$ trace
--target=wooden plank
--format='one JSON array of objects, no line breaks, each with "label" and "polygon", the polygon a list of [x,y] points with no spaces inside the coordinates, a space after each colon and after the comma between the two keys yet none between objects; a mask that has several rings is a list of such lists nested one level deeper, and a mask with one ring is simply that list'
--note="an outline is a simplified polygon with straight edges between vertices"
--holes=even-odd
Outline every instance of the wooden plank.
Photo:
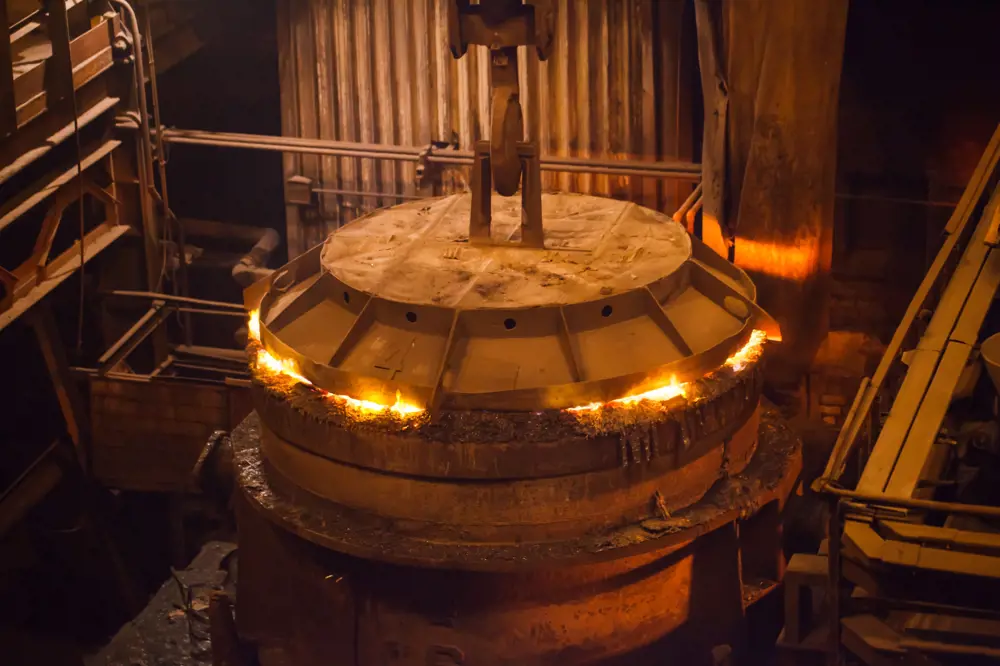
[{"label": "wooden plank", "polygon": [[975,657],[985,657],[994,660],[1000,660],[1000,649],[973,645],[968,645],[930,641],[907,638],[902,638],[899,643],[901,648],[914,652],[924,652],[937,655]]},{"label": "wooden plank", "polygon": [[[105,96],[81,113],[76,124],[72,121],[63,125],[46,138],[40,139],[38,145],[27,149],[13,157],[7,162],[0,156],[0,163],[5,163],[0,169],[0,185],[17,173],[46,154],[74,134],[76,126],[83,128],[119,103],[119,97]],[[85,107],[90,103],[86,100],[79,99],[81,106]],[[22,130],[19,135],[27,135],[29,130]]]},{"label": "wooden plank", "polygon": [[926,477],[930,471],[926,467],[956,387],[969,359],[972,349],[969,345],[962,343],[949,343],[942,357],[909,430],[885,489],[887,495],[897,497],[912,497],[921,479]]},{"label": "wooden plank", "polygon": [[982,532],[977,532],[897,521],[879,521],[880,528],[889,536],[897,540],[910,541],[942,546],[961,551],[974,551],[983,554],[994,554],[1000,557],[1000,535]]},{"label": "wooden plank", "polygon": [[77,459],[81,469],[88,470],[89,456],[87,440],[89,431],[84,404],[69,370],[64,348],[50,308],[46,306],[33,311],[32,324],[66,425],[66,429],[76,449]]},{"label": "wooden plank", "polygon": [[[871,615],[856,615],[843,618],[842,623],[845,645],[863,659],[863,663],[873,666],[887,666],[900,663],[897,659],[906,652],[899,645],[899,635],[881,620]],[[882,655],[883,652],[892,655],[894,660]]]},{"label": "wooden plank", "polygon": [[171,309],[165,307],[165,303],[161,300],[154,300],[150,309],[109,349],[98,359],[99,372],[103,374],[115,367],[122,361],[158,327],[170,313]]},{"label": "wooden plank", "polygon": [[865,560],[878,559],[885,541],[869,524],[854,520],[847,520],[844,526],[843,539],[845,548],[853,547]]},{"label": "wooden plank", "polygon": [[[977,291],[976,287],[991,249],[983,242],[991,221],[991,213],[1000,203],[1000,189],[993,194],[988,208],[977,224],[971,240],[949,282],[924,335],[920,338],[915,355],[921,357],[912,362],[863,473],[857,489],[861,492],[880,493],[892,486],[892,496],[911,496],[937,433],[964,364],[961,350],[956,348],[948,357],[948,366],[942,363],[943,351],[961,318],[965,317],[962,330],[974,328],[977,333],[1000,277],[1000,264],[991,266],[983,275],[983,284]],[[895,483],[890,482],[898,461],[906,461]],[[932,400],[927,400],[932,382],[934,387]],[[973,292],[977,297],[970,301]]]},{"label": "wooden plank", "polygon": [[[977,344],[979,332],[1000,284],[1000,252],[989,250],[988,255],[964,304],[953,329],[946,333],[943,329],[932,332],[938,336],[946,336],[949,341],[932,383],[916,416],[886,489],[887,494],[902,497],[911,497],[916,490],[921,479],[933,476],[933,471],[926,468],[931,464],[932,448],[959,380],[967,364],[973,346]],[[989,221],[986,234],[992,226],[993,216],[987,211],[982,220]],[[979,244],[978,234],[973,240],[972,249],[980,250],[987,247]],[[991,207],[994,213],[1000,210],[1000,203],[995,202]],[[962,292],[950,294],[953,300],[959,300]],[[931,340],[930,345],[937,345],[939,338]],[[958,270],[952,283],[958,279]],[[932,335],[930,326],[926,335]]]},{"label": "wooden plank", "polygon": [[[68,278],[80,265],[80,258],[79,241],[62,255],[68,257],[60,264],[62,269],[46,279],[37,283],[30,291],[16,301],[7,309],[0,313],[0,332],[18,318]],[[88,235],[84,250],[84,262],[90,261],[132,228],[128,225],[118,225],[110,227],[102,227],[95,230]]]},{"label": "wooden plank", "polygon": [[[2,39],[0,45],[0,139],[7,137],[16,130],[16,106],[14,95],[13,63],[10,43],[9,39]],[[6,0],[0,3],[0,24],[6,28],[9,24],[7,13]]]},{"label": "wooden plank", "polygon": [[[73,89],[79,89],[108,69],[114,64],[112,45],[114,35],[119,26],[116,18],[112,21],[103,20],[97,25],[17,76],[14,81],[14,94],[17,111],[17,121],[19,128],[47,111],[73,113],[72,97]],[[68,57],[70,61],[66,74],[59,74],[60,65]],[[59,90],[48,91],[50,86],[56,86]],[[68,82],[62,82],[61,78],[66,78]]]},{"label": "wooden plank", "polygon": [[898,457],[901,442],[903,442],[938,364],[939,354],[931,350],[916,350],[911,358],[908,370],[875,446],[869,458],[857,487],[858,492],[878,494],[882,493]]},{"label": "wooden plank", "polygon": [[[75,164],[73,167],[64,171],[53,172],[36,182],[31,186],[25,188],[22,194],[5,203],[0,209],[0,230],[4,229],[32,208],[56,192],[59,188],[68,183],[77,176],[78,169]],[[88,153],[81,163],[83,171],[89,168],[111,153],[122,142],[115,140],[108,140]]]},{"label": "wooden plank", "polygon": [[54,444],[0,496],[0,536],[4,535],[17,523],[63,479],[63,470],[51,454],[56,445]]},{"label": "wooden plank", "polygon": [[65,2],[48,2],[47,34],[52,48],[52,55],[45,61],[45,80],[46,106],[53,109],[59,104],[71,105],[74,91],[73,78],[73,63],[70,46],[69,24]]},{"label": "wooden plank", "polygon": [[833,450],[843,450],[842,458],[846,460],[854,446],[861,429],[867,420],[874,402],[890,369],[895,363],[902,350],[902,346],[913,324],[932,291],[936,286],[944,268],[960,240],[964,242],[967,225],[976,206],[987,190],[994,187],[997,181],[1000,158],[1000,125],[998,125],[945,229],[947,237],[911,301],[884,354],[868,387],[864,389],[859,408],[853,421],[845,422]]},{"label": "wooden plank", "polygon": [[[943,293],[925,332],[917,347],[921,349],[943,350],[945,343],[949,340],[983,269],[991,249],[984,241],[990,226],[992,213],[1000,207],[1000,187],[992,195],[987,209],[979,220],[972,237]],[[996,266],[991,269],[996,278]]]},{"label": "wooden plank", "polygon": [[1000,647],[1000,622],[990,619],[949,615],[938,613],[918,613],[906,621],[903,628],[904,633],[928,640],[934,639],[953,640],[968,644],[991,645],[995,647]]},{"label": "wooden plank", "polygon": [[879,559],[886,564],[908,567],[929,571],[1000,579],[1000,558],[973,553],[967,553],[928,547],[923,547],[915,544],[887,539],[882,546]]}]

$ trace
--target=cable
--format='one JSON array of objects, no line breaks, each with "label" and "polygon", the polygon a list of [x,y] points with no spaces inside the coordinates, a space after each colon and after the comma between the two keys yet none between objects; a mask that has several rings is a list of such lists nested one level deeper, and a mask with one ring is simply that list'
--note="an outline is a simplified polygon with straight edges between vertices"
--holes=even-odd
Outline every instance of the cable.
[{"label": "cable", "polygon": [[[73,117],[75,144],[77,163],[78,212],[80,240],[80,265],[79,270],[80,284],[79,293],[76,350],[78,354],[82,352],[84,323],[85,299],[85,265],[86,261],[85,248],[85,220],[82,153],[82,144],[80,132],[78,104],[73,76],[72,56],[70,56],[69,72]],[[66,33],[69,37],[71,29],[67,12],[65,16],[66,26]]]}]

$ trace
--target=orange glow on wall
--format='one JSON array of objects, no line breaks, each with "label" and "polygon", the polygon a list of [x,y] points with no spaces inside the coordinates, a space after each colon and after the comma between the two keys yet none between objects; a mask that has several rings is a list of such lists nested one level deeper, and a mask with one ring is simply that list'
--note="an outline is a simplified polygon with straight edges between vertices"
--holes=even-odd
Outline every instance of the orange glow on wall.
[{"label": "orange glow on wall", "polygon": [[806,241],[795,244],[788,244],[760,241],[741,237],[736,240],[735,264],[743,269],[792,280],[804,280],[819,271],[820,263],[820,248],[817,240]]}]

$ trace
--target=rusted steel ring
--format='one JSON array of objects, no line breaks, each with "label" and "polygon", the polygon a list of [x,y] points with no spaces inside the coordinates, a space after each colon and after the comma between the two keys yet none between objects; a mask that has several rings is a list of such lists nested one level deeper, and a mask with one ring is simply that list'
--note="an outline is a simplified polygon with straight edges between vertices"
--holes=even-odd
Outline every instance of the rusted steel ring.
[{"label": "rusted steel ring", "polygon": [[357,467],[418,478],[449,480],[520,480],[596,472],[668,458],[675,465],[707,441],[719,446],[747,417],[747,408],[759,402],[761,369],[757,361],[736,376],[704,380],[706,396],[693,403],[680,402],[665,407],[655,420],[603,434],[585,430],[572,414],[556,411],[517,414],[445,411],[436,421],[399,431],[387,432],[353,421],[326,398],[305,386],[281,389],[281,380],[256,373],[252,394],[261,421],[273,434],[317,456]]}]

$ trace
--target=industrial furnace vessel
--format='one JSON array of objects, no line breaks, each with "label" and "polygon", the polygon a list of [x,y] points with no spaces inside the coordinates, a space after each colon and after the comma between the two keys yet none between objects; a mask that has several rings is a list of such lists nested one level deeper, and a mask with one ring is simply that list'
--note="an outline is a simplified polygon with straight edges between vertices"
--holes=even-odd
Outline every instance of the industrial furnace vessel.
[{"label": "industrial furnace vessel", "polygon": [[[324,244],[297,258],[250,294],[255,413],[233,436],[241,488],[238,620],[243,636],[304,666],[353,652],[353,663],[583,663],[653,645],[696,619],[714,628],[697,632],[709,641],[728,642],[756,578],[765,589],[780,579],[779,511],[798,469],[797,443],[760,403],[762,353],[777,329],[756,304],[753,283],[666,216],[630,203],[580,195],[542,195],[543,247],[524,247],[517,199],[494,200],[490,240],[469,242],[471,195],[454,195],[381,210],[336,231]],[[427,661],[439,652],[453,661]]]},{"label": "industrial furnace vessel", "polygon": [[490,45],[493,91],[491,140],[475,146],[470,192],[409,203],[364,215],[246,292],[255,411],[232,436],[237,471],[240,562],[236,616],[240,637],[254,645],[262,664],[444,665],[638,663],[645,657],[705,658],[716,645],[739,646],[746,607],[776,587],[781,577],[780,514],[801,466],[798,443],[774,412],[760,403],[765,340],[781,337],[775,323],[757,306],[754,283],[667,216],[628,202],[581,195],[541,193],[537,145],[523,140],[517,77],[517,45],[533,45],[544,59],[551,44],[549,2],[455,3],[448,25],[453,54],[460,58],[469,43]]}]

